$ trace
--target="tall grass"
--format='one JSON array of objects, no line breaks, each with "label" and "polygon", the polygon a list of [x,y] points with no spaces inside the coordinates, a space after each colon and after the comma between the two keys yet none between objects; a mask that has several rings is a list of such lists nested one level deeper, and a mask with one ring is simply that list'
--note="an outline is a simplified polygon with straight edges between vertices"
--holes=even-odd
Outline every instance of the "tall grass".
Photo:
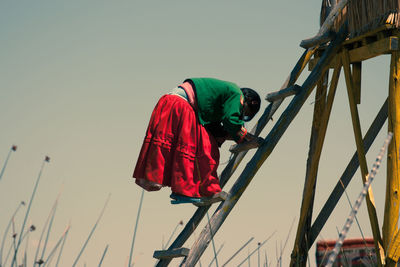
[{"label": "tall grass", "polygon": [[[64,244],[66,237],[70,229],[70,225],[68,225],[65,230],[61,237],[60,237],[58,241],[51,251],[50,252],[46,260],[42,260],[43,264],[43,266],[41,267],[45,267],[48,264],[50,264],[50,262],[59,246],[61,245],[59,244]],[[44,258],[44,256],[41,257]],[[36,265],[36,262],[35,263]]]},{"label": "tall grass", "polygon": [[1,180],[3,176],[7,165],[12,152],[17,150],[17,146],[15,145],[13,145],[10,150],[8,154],[4,164],[0,173],[0,180]]},{"label": "tall grass", "polygon": [[12,262],[11,266],[13,266],[13,267],[17,265],[16,262],[17,258],[18,250],[21,244],[22,239],[22,235],[24,231],[25,226],[27,219],[28,218],[32,203],[36,193],[37,189],[42,173],[44,167],[46,163],[48,163],[50,160],[51,159],[47,156],[46,156],[43,162],[38,176],[32,193],[27,210],[25,216],[20,232],[18,242],[16,246]]},{"label": "tall grass", "polygon": [[[61,190],[57,197],[53,206],[51,209],[49,214],[43,227],[43,229],[39,239],[39,242],[36,251],[34,259],[34,267],[38,264],[38,255],[40,250],[41,244],[46,228],[47,228],[47,233],[44,246],[43,245],[42,254],[40,258],[40,259],[44,259],[44,255],[47,244],[49,238],[50,232],[55,215],[58,203],[59,198],[61,194]],[[46,226],[49,225],[48,227]]]},{"label": "tall grass", "polygon": [[137,218],[136,216],[136,221],[134,229],[134,233],[133,236],[132,241],[129,258],[128,265],[128,267],[131,267],[132,265],[132,259],[133,255],[134,247],[136,236],[140,214],[143,202],[144,194],[144,189],[142,189],[140,201],[138,209]]},{"label": "tall grass", "polygon": [[108,243],[103,253],[99,263],[98,267],[101,267],[102,264],[108,249],[109,246]]},{"label": "tall grass", "polygon": [[23,206],[25,206],[25,202],[21,201],[14,212],[10,219],[3,236],[0,249],[0,267],[3,266],[2,255],[3,257],[3,252],[7,235],[13,221],[20,208]]},{"label": "tall grass", "polygon": [[267,242],[269,241],[276,232],[276,231],[274,232],[265,240],[259,245],[258,245],[256,249],[255,249],[250,253],[249,253],[248,257],[243,260],[238,266],[238,267],[242,265],[244,263],[249,260],[252,255]]},{"label": "tall grass", "polygon": [[110,198],[111,194],[109,194],[102,210],[99,216],[90,233],[84,244],[74,262],[72,266],[73,267],[75,267],[79,260],[93,234],[97,226],[103,215]]},{"label": "tall grass", "polygon": [[253,237],[252,237],[233,254],[221,267],[227,266],[228,263],[239,253],[255,238]]}]

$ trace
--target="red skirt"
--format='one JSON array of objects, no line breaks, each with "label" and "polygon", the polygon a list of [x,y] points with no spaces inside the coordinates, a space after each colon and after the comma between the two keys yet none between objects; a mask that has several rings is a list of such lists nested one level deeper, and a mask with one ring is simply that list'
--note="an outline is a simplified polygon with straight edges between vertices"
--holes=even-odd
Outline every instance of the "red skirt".
[{"label": "red skirt", "polygon": [[171,187],[172,192],[183,195],[193,197],[211,196],[221,191],[217,174],[217,169],[219,162],[219,150],[216,141],[199,122],[195,112],[191,105],[184,99],[175,95],[164,95],[159,101],[154,109],[147,129],[146,134],[136,165],[133,175],[136,179],[136,183],[148,191],[153,191],[158,190],[163,186],[167,186]]}]

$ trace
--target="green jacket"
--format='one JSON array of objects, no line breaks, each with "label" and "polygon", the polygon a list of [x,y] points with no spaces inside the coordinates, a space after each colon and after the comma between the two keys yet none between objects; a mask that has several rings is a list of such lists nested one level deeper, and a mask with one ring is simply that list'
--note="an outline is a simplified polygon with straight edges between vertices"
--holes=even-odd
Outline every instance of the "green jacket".
[{"label": "green jacket", "polygon": [[244,97],[239,87],[233,83],[212,78],[191,78],[184,81],[189,81],[193,85],[197,101],[198,112],[197,112],[200,123],[205,126],[211,123],[221,122],[224,128],[236,142],[241,141],[248,131],[243,127],[244,122],[241,118],[241,114],[243,107],[243,103]]}]

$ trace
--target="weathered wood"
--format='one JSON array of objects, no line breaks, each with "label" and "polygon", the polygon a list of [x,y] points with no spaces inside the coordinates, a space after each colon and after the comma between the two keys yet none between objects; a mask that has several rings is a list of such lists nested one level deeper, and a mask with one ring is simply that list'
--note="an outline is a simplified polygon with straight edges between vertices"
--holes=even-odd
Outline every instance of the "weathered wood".
[{"label": "weathered wood", "polygon": [[[192,234],[206,214],[210,206],[204,206],[198,208],[169,248],[169,249],[181,247],[188,239]],[[304,52],[283,84],[281,88],[285,88],[294,84],[308,63],[311,57],[317,49],[313,49],[309,49]],[[258,136],[270,120],[283,101],[282,99],[268,105],[264,112],[252,130],[251,133]],[[229,161],[227,165],[222,172],[220,176],[220,184],[222,189],[239,165],[248,151],[244,151],[237,154],[233,154],[233,157]],[[161,259],[156,266],[161,267],[166,266],[170,263],[171,259]]]},{"label": "weathered wood", "polygon": [[228,197],[228,193],[223,191],[222,191],[209,198],[204,199],[202,202],[196,203],[194,203],[192,204],[198,207],[214,204],[214,203],[223,201],[227,199]]},{"label": "weathered wood", "polygon": [[[387,162],[387,171],[386,194],[384,216],[383,229],[382,231],[383,235],[384,247],[386,251],[392,249],[393,242],[395,233],[398,227],[399,205],[400,175],[399,157],[400,133],[400,73],[400,52],[394,52],[391,57],[389,88],[389,102],[388,125],[388,132],[393,132],[393,137],[388,149]],[[395,266],[394,262],[392,262],[386,266]]]},{"label": "weathered wood", "polygon": [[295,84],[295,85],[282,89],[278,91],[267,94],[266,98],[265,99],[270,102],[273,102],[287,97],[295,94],[302,89],[300,86]]},{"label": "weathered wood", "polygon": [[400,233],[399,229],[395,229],[396,232],[394,236],[388,251],[388,258],[392,260],[395,264],[396,263],[399,261],[400,255]]},{"label": "weathered wood", "polygon": [[[315,241],[319,235],[323,227],[336,206],[336,205],[359,167],[358,155],[357,150],[353,155],[349,163],[342,174],[332,192],[325,203],[315,220],[311,228],[308,246],[309,244],[309,250]],[[379,132],[382,128],[387,118],[388,110],[388,100],[386,100],[372,123],[369,128],[363,140],[363,146],[365,151],[367,153]]]},{"label": "weathered wood", "polygon": [[[348,51],[345,49],[343,49],[342,56],[343,67],[344,71],[348,96],[349,101],[353,127],[359,160],[363,183],[365,183],[368,175],[368,168],[364,149],[362,143],[362,138],[361,127],[358,112],[357,106],[355,102],[353,90],[353,82],[351,73],[350,69],[350,65]],[[377,258],[378,266],[382,266],[384,263],[385,255],[383,250],[381,237],[374,199],[371,186],[369,187],[367,195],[366,200],[370,222],[374,239],[375,247]]]},{"label": "weathered wood", "polygon": [[399,44],[398,37],[396,36],[390,36],[390,37],[383,39],[361,47],[350,50],[349,51],[349,60],[351,63],[356,62],[360,62],[380,55],[399,50]]},{"label": "weathered wood", "polygon": [[360,62],[355,62],[353,63],[352,64],[352,71],[354,91],[354,95],[356,104],[360,104],[361,102],[361,71],[362,63]]},{"label": "weathered wood", "polygon": [[[380,33],[387,32],[391,31],[391,30],[396,28],[394,25],[390,24],[384,24],[386,25],[382,25],[365,33],[352,38],[350,38],[344,41],[343,45],[347,46],[347,45],[364,40],[365,40],[380,34]],[[383,38],[378,38],[381,39]]]},{"label": "weathered wood", "polygon": [[[398,51],[400,48],[399,41],[397,36],[392,36],[357,48],[349,49],[349,62],[352,63],[359,62],[381,55],[393,52],[394,51]],[[309,69],[311,70],[315,65],[318,58],[310,60]],[[332,69],[334,66],[334,62],[332,62],[331,67]]]},{"label": "weathered wood", "polygon": [[[313,118],[310,141],[307,163],[305,181],[304,185],[302,203],[300,211],[300,221],[304,222],[303,226],[298,225],[297,234],[298,232],[300,240],[294,248],[298,247],[297,258],[302,260],[296,262],[296,266],[306,266],[306,261],[308,254],[307,246],[308,240],[308,233],[310,229],[314,203],[317,178],[317,171],[320,157],[318,144],[318,140],[322,132],[320,127],[323,127],[324,122],[322,119],[322,115],[326,105],[326,93],[329,75],[329,69],[322,77],[320,81],[318,82],[315,97]],[[308,199],[308,202],[304,201]]]},{"label": "weathered wood", "polygon": [[189,253],[189,249],[187,248],[173,248],[175,249],[167,250],[163,250],[155,251],[153,255],[154,258],[159,259],[171,259],[179,257],[186,257]]},{"label": "weathered wood", "polygon": [[316,36],[313,37],[308,39],[303,40],[300,44],[300,46],[304,48],[308,48],[325,43],[331,39],[327,39],[327,36],[331,35],[329,33],[331,30],[337,17],[338,17],[342,10],[347,4],[349,0],[342,0],[334,6],[334,7],[330,12],[323,24],[320,28]]},{"label": "weathered wood", "polygon": [[[303,193],[303,199],[300,212],[300,215],[294,248],[292,254],[294,259],[291,265],[301,266],[305,266],[308,254],[309,240],[309,233],[311,226],[311,222],[317,175],[319,162],[330,116],[340,74],[341,62],[337,60],[337,65],[332,76],[332,80],[330,86],[327,100],[325,100],[326,95],[322,92],[316,94],[312,132],[310,143],[309,157],[307,161],[307,166],[305,183]],[[319,87],[326,92],[326,86],[326,81],[322,81],[325,85],[321,84]]]},{"label": "weathered wood", "polygon": [[272,129],[267,136],[263,145],[259,147],[229,192],[229,198],[221,203],[211,218],[209,227],[205,227],[192,247],[186,260],[185,266],[194,266],[202,255],[213,235],[215,235],[251,181],[262,164],[269,156],[284,133],[310,94],[323,73],[328,69],[329,63],[338,51],[347,34],[346,28],[342,27],[334,40],[330,44],[326,50],[320,61],[304,82],[302,86],[303,90],[298,93],[292,100]]},{"label": "weathered wood", "polygon": [[239,144],[232,145],[229,150],[230,152],[234,153],[238,153],[243,151],[247,151],[251,149],[258,148],[264,141],[264,139],[260,137],[256,137],[258,138],[251,141],[245,141]]}]

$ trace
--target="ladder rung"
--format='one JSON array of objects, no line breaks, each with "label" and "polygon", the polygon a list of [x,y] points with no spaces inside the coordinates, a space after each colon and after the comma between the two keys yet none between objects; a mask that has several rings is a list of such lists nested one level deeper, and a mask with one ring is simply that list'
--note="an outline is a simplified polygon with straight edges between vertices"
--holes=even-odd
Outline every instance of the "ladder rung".
[{"label": "ladder rung", "polygon": [[227,192],[222,191],[209,198],[205,198],[202,202],[194,203],[193,203],[194,205],[199,207],[202,206],[210,205],[214,203],[223,201],[227,199],[229,195]]},{"label": "ladder rung", "polygon": [[239,144],[232,145],[229,150],[230,152],[234,153],[238,153],[244,151],[248,151],[248,150],[256,148],[260,146],[264,143],[265,140],[263,138],[259,137],[254,141],[248,142],[246,141]]},{"label": "ladder rung", "polygon": [[187,248],[183,248],[176,248],[169,250],[159,250],[154,252],[153,257],[159,259],[170,259],[180,257],[184,257],[188,256],[190,250]]},{"label": "ladder rung", "polygon": [[266,99],[267,100],[270,102],[272,102],[295,94],[302,89],[302,87],[298,85],[295,84],[295,85],[282,89],[278,91],[267,94]]}]

